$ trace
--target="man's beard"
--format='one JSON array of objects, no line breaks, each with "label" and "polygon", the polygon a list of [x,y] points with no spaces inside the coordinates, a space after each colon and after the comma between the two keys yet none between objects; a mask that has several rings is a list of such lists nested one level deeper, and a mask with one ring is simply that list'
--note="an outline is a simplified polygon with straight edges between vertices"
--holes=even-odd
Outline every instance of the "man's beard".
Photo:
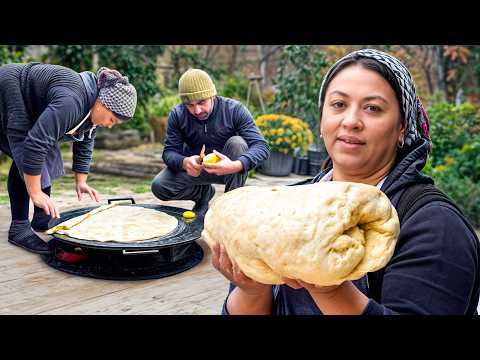
[{"label": "man's beard", "polygon": [[200,120],[204,120],[208,118],[210,114],[211,113],[203,113],[197,116],[196,117]]},{"label": "man's beard", "polygon": [[201,113],[200,115],[196,116],[199,120],[205,120],[210,116],[213,111],[213,105],[209,112]]}]

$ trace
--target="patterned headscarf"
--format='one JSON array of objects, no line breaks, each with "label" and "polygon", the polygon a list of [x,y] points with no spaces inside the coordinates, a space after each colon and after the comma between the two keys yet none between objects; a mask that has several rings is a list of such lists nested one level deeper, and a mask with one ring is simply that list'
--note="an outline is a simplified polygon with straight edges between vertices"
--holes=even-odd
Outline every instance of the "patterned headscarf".
[{"label": "patterned headscarf", "polygon": [[319,109],[322,109],[322,97],[324,97],[325,85],[338,65],[350,57],[361,57],[373,59],[383,64],[392,72],[396,79],[400,88],[401,94],[401,103],[406,122],[405,137],[404,136],[405,145],[410,146],[415,143],[418,139],[423,138],[430,142],[429,131],[429,124],[428,117],[422,104],[416,93],[415,85],[411,75],[405,65],[396,58],[384,52],[373,49],[362,49],[348,54],[336,62],[329,70],[324,78],[320,89],[319,104]]},{"label": "patterned headscarf", "polygon": [[128,82],[128,77],[122,75],[117,71],[103,67],[98,70],[97,75],[98,79],[97,84],[99,91],[99,100],[121,120],[125,121],[133,117],[137,102],[137,93],[135,87]]}]

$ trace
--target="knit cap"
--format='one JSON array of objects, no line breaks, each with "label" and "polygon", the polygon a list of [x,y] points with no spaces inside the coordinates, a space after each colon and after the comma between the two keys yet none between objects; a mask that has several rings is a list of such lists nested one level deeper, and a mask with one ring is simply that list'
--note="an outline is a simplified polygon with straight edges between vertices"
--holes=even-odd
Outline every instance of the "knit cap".
[{"label": "knit cap", "polygon": [[97,84],[99,91],[99,98],[102,103],[117,116],[120,120],[125,121],[133,117],[137,102],[137,93],[135,87],[128,82],[128,77],[121,75],[118,71],[104,67],[103,67],[98,70],[97,75],[98,79]]},{"label": "knit cap", "polygon": [[180,77],[179,82],[179,95],[183,103],[187,103],[193,101],[206,99],[216,95],[217,94],[215,86],[212,80],[208,74],[204,71],[199,69],[189,69]]}]

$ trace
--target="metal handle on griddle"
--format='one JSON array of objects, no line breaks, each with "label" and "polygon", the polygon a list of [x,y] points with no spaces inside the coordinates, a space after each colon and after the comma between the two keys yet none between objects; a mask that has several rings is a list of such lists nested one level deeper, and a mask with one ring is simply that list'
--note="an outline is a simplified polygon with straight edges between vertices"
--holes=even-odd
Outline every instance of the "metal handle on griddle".
[{"label": "metal handle on griddle", "polygon": [[110,204],[115,201],[129,200],[133,203],[131,204],[136,204],[135,200],[131,197],[126,197],[124,198],[108,199],[108,204]]},{"label": "metal handle on griddle", "polygon": [[156,253],[160,251],[158,250],[153,249],[151,250],[142,250],[136,251],[122,250],[122,253],[125,255],[139,254],[143,254]]}]

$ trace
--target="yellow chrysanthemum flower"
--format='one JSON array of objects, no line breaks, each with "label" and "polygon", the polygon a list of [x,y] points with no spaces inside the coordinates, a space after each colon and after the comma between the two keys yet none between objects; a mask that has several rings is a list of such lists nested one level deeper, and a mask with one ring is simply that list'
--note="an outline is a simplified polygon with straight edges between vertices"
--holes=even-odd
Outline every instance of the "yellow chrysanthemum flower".
[{"label": "yellow chrysanthemum flower", "polygon": [[451,157],[448,156],[444,159],[446,160],[446,164],[447,166],[451,166],[454,162],[454,159]]},{"label": "yellow chrysanthemum flower", "polygon": [[309,145],[313,142],[313,134],[305,121],[290,115],[272,114],[266,114],[258,117],[255,121],[260,131],[273,151],[281,152],[286,154],[291,153],[299,146],[304,153]]}]

